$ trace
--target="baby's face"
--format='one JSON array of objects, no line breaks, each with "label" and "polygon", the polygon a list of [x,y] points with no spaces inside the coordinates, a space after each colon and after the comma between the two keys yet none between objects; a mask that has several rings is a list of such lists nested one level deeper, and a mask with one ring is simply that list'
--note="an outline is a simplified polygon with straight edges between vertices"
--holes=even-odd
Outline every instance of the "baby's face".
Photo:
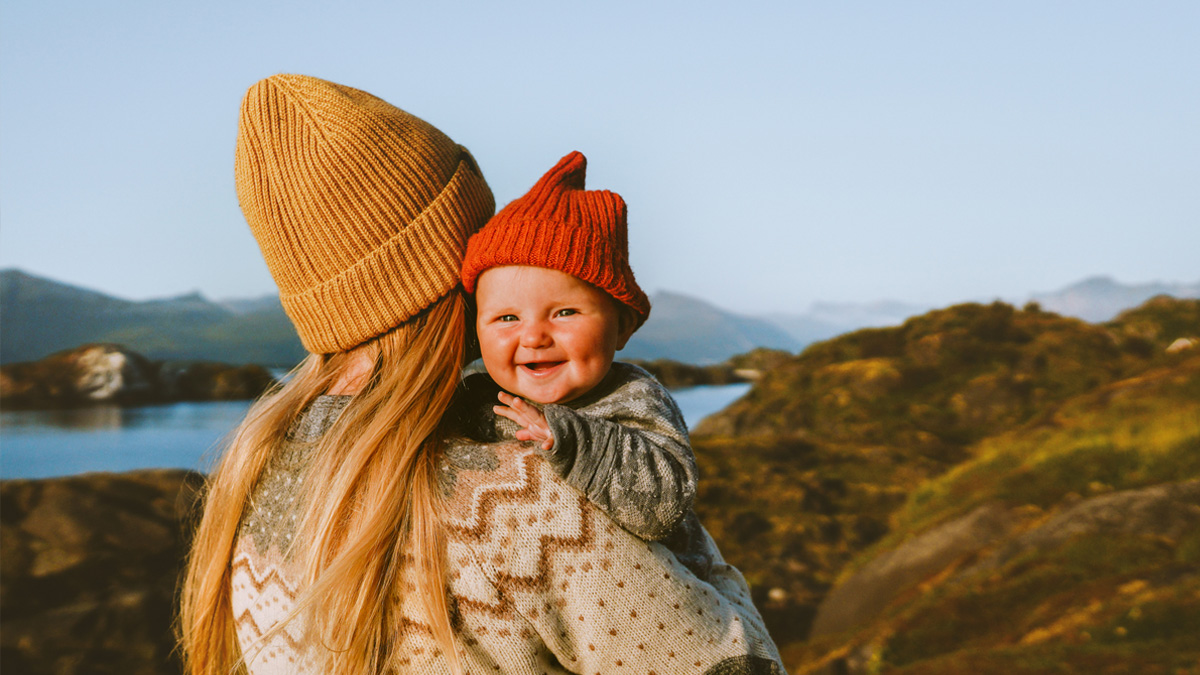
[{"label": "baby's face", "polygon": [[478,277],[476,293],[478,336],[483,360],[488,372],[500,387],[511,393],[541,404],[564,403],[579,397],[598,385],[608,373],[616,350],[622,348],[632,332],[632,321],[623,321],[614,300],[603,291],[575,277],[556,270],[525,266],[501,266],[486,270]]}]

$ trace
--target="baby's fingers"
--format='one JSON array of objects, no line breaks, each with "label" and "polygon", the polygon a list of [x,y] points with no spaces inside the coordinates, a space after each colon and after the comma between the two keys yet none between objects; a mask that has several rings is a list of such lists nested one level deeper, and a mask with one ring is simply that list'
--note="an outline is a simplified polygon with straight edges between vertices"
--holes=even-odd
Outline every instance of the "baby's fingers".
[{"label": "baby's fingers", "polygon": [[[500,405],[497,405],[492,408],[496,414],[507,418],[524,428],[539,429],[546,426],[544,419],[537,410],[527,406],[526,409],[516,409],[512,407]],[[548,433],[548,427],[545,431]]]},{"label": "baby's fingers", "polygon": [[532,414],[536,415],[536,409],[531,406],[523,399],[519,397],[511,395],[505,392],[498,392],[498,398],[502,403],[516,411],[527,415]]},{"label": "baby's fingers", "polygon": [[493,406],[493,412],[508,419],[522,426],[526,426],[526,420],[519,412],[510,407],[503,405]]},{"label": "baby's fingers", "polygon": [[536,427],[532,427],[527,429],[521,429],[516,432],[515,436],[517,440],[526,441],[540,441],[540,446],[543,451],[550,451],[554,445],[554,440],[553,436],[549,434],[548,430],[544,430]]}]

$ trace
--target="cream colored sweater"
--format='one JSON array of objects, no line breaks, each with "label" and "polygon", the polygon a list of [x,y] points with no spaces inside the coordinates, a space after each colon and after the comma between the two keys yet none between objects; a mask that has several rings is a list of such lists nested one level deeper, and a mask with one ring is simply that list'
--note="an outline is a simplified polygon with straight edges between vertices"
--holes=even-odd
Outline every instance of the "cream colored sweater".
[{"label": "cream colored sweater", "polygon": [[[456,615],[456,648],[468,673],[552,674],[557,673],[782,673],[777,651],[752,603],[742,574],[724,562],[708,534],[703,533],[714,563],[707,579],[696,578],[663,544],[644,542],[623,529],[555,473],[529,443],[480,444],[462,441],[447,446],[442,482],[447,501],[449,590]],[[259,638],[288,614],[299,591],[300,565],[285,554],[295,530],[296,497],[313,443],[341,409],[335,397],[322,397],[303,419],[262,477],[238,533],[232,569],[232,598],[239,638],[250,674],[304,672],[308,646],[299,642],[300,628],[291,625],[264,642]],[[398,672],[446,673],[446,662],[431,637],[419,599],[411,592],[400,601],[404,619],[394,666]]]}]

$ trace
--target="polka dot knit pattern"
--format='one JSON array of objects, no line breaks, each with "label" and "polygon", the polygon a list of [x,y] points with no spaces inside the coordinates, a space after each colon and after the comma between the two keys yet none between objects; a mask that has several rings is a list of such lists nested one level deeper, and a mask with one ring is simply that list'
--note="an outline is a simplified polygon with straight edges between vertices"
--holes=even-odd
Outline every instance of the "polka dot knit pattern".
[{"label": "polka dot knit pattern", "polygon": [[636,282],[628,258],[627,225],[627,207],[620,195],[607,190],[590,191],[584,190],[587,161],[583,154],[576,151],[565,156],[524,195],[503,208],[470,240],[462,272],[464,288],[473,293],[478,275],[492,267],[511,265],[528,265],[562,271],[598,287],[632,310],[638,327],[649,317],[650,301]]},{"label": "polka dot knit pattern", "polygon": [[241,208],[278,286],[283,305],[307,350],[316,354],[343,351],[396,327],[454,288],[468,239],[494,212],[494,199],[471,154],[428,123],[366,92],[303,75],[276,75],[252,85],[242,103],[235,162],[236,186]]}]

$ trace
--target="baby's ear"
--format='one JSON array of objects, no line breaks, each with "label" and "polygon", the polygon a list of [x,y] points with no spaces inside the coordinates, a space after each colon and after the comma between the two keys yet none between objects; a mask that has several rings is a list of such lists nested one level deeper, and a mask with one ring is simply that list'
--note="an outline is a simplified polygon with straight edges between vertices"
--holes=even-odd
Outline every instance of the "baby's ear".
[{"label": "baby's ear", "polygon": [[618,324],[617,351],[623,349],[630,338],[635,331],[637,326],[637,318],[632,309],[621,303],[617,303]]}]

